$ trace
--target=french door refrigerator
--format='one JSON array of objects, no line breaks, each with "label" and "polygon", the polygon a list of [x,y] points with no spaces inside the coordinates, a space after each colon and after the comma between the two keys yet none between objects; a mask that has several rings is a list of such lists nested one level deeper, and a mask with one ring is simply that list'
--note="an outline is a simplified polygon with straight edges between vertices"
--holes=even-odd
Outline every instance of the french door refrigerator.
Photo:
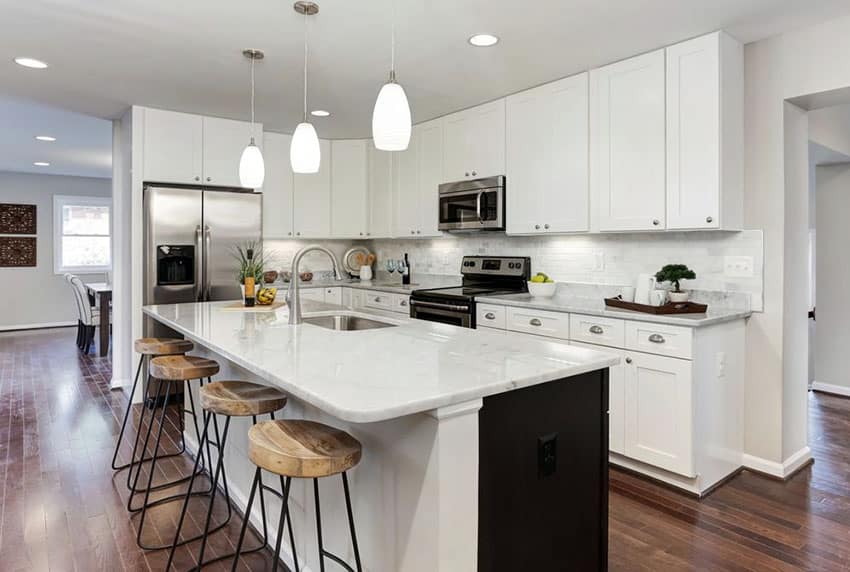
[{"label": "french door refrigerator", "polygon": [[[144,284],[143,303],[147,305],[228,300],[239,300],[241,293],[236,277],[237,264],[233,257],[233,248],[248,241],[260,241],[262,234],[262,194],[249,191],[217,190],[206,188],[184,188],[149,185],[144,188]],[[145,324],[145,333],[149,336],[174,336],[175,332],[148,318]]]}]

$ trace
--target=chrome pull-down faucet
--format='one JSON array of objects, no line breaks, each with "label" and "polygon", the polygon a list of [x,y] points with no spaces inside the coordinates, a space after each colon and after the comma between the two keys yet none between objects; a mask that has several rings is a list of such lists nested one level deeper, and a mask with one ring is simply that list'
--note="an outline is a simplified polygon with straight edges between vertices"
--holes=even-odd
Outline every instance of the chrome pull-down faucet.
[{"label": "chrome pull-down faucet", "polygon": [[333,265],[333,269],[336,280],[342,280],[342,276],[339,269],[339,261],[333,252],[326,248],[318,244],[312,244],[304,247],[297,252],[294,257],[292,262],[290,284],[287,295],[287,299],[289,306],[289,325],[297,325],[302,323],[300,294],[299,285],[299,264],[304,255],[313,251],[319,251],[324,253],[330,257]]}]

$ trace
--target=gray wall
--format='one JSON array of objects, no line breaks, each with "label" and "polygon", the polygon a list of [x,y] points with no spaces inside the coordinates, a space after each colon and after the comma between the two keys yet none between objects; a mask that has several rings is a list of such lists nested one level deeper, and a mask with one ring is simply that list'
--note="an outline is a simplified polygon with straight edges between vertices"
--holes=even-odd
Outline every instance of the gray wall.
[{"label": "gray wall", "polygon": [[[53,195],[111,196],[111,180],[107,179],[0,172],[0,202],[32,204],[37,204],[37,266],[29,268],[0,268],[0,298],[2,302],[0,314],[0,330],[36,327],[59,323],[76,323],[77,312],[70,290],[61,275],[54,274],[53,261]],[[105,281],[104,274],[89,274],[80,276],[86,282]]]}]

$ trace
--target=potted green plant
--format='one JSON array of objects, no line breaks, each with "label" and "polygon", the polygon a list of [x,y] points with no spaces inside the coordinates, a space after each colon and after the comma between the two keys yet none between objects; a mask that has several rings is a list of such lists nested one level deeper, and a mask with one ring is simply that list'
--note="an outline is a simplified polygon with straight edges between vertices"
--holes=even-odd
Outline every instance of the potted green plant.
[{"label": "potted green plant", "polygon": [[686,302],[689,297],[688,291],[682,291],[680,283],[683,280],[696,278],[696,274],[684,264],[670,264],[664,266],[655,276],[657,282],[669,282],[673,285],[673,290],[669,292],[669,298],[671,302]]},{"label": "potted green plant", "polygon": [[244,284],[246,276],[254,276],[255,290],[261,285],[264,271],[264,253],[262,248],[262,244],[255,241],[248,241],[243,244],[238,244],[234,246],[232,253],[238,264],[237,280],[241,287],[243,299],[245,294],[244,288]]}]

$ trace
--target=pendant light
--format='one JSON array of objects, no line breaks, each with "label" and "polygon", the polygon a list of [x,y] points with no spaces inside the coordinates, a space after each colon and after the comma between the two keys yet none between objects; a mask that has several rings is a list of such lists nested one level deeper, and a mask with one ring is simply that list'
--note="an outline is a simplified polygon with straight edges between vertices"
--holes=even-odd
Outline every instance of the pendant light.
[{"label": "pendant light", "polygon": [[243,151],[239,164],[239,175],[241,186],[245,188],[255,189],[263,187],[265,172],[263,156],[258,146],[255,143],[254,134],[255,96],[255,80],[254,71],[255,61],[264,59],[264,52],[254,49],[247,49],[242,52],[245,57],[251,60],[251,131],[252,135],[249,143]]},{"label": "pendant light", "polygon": [[319,8],[317,4],[307,1],[299,1],[294,4],[294,10],[300,14],[304,15],[304,85],[303,108],[303,121],[298,124],[292,138],[290,153],[291,166],[294,173],[310,174],[318,172],[321,160],[321,153],[319,141],[314,126],[308,121],[307,108],[307,58],[308,54],[307,37],[307,16],[318,14]]},{"label": "pendant light", "polygon": [[377,149],[388,151],[402,151],[407,149],[411,134],[412,125],[410,109],[405,92],[401,85],[396,82],[395,67],[395,0],[392,0],[393,4],[392,16],[391,51],[391,68],[388,82],[384,84],[379,93],[373,110],[372,129],[374,144]]}]

